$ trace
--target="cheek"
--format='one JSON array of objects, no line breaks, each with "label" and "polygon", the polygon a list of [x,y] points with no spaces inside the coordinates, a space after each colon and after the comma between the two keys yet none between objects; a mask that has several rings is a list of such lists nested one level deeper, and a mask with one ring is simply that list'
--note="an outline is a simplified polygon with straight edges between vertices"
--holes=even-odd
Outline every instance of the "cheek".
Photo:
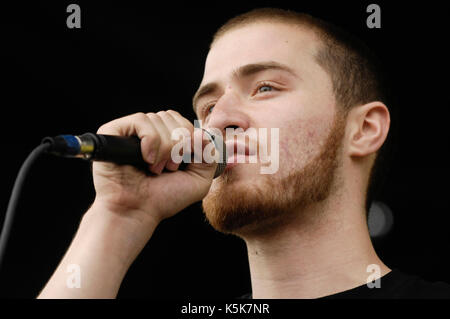
[{"label": "cheek", "polygon": [[280,162],[280,169],[290,171],[294,169],[298,169],[303,167],[317,155],[321,149],[322,143],[327,138],[328,129],[331,124],[330,121],[322,116],[320,116],[309,118],[307,120],[300,120],[298,119],[287,122],[280,130],[279,156]]},{"label": "cheek", "polygon": [[292,171],[300,169],[310,162],[321,150],[321,147],[326,139],[334,118],[334,106],[331,101],[319,100],[310,98],[306,93],[295,93],[297,94],[287,95],[281,100],[277,100],[277,112],[273,115],[273,105],[269,106],[265,115],[264,121],[258,121],[258,123],[265,123],[270,127],[274,127],[279,128],[279,170],[283,175]]}]

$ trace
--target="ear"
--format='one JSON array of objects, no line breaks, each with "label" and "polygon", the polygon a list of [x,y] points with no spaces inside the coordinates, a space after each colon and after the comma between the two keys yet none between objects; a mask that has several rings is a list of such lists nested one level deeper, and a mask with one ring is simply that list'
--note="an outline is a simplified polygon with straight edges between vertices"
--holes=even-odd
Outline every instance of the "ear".
[{"label": "ear", "polygon": [[390,115],[386,106],[381,102],[376,101],[356,107],[349,112],[347,126],[349,129],[349,140],[348,155],[354,157],[363,157],[371,154],[377,152],[383,144],[387,137],[390,125]]}]

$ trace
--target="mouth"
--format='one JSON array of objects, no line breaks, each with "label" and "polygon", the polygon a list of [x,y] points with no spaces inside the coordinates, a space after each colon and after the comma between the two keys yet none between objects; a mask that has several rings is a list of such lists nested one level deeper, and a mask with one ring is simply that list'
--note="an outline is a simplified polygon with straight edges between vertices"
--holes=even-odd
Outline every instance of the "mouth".
[{"label": "mouth", "polygon": [[226,169],[229,169],[241,163],[257,163],[256,152],[255,147],[249,148],[246,144],[230,140],[225,142],[226,146],[227,156],[227,164]]}]

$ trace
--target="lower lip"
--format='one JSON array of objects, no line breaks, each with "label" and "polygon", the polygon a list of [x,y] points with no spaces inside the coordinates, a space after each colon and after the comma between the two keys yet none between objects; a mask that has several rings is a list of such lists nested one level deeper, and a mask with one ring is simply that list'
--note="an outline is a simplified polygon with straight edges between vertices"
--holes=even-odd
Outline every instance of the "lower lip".
[{"label": "lower lip", "polygon": [[239,163],[227,163],[226,168],[225,166],[225,171],[229,170],[237,165]]},{"label": "lower lip", "polygon": [[226,169],[230,169],[235,166],[239,164],[246,164],[250,163],[249,157],[250,158],[254,156],[255,155],[248,156],[250,155],[239,155],[235,156],[230,156],[227,160],[227,164]]}]

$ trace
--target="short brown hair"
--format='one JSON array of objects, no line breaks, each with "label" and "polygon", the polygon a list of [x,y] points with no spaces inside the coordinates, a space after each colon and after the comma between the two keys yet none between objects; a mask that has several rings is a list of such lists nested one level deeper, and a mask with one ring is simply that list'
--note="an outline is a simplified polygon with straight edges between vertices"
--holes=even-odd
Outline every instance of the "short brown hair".
[{"label": "short brown hair", "polygon": [[[387,96],[381,64],[377,58],[363,42],[335,25],[304,13],[275,8],[258,8],[232,18],[222,25],[214,35],[210,47],[212,47],[216,40],[230,30],[257,22],[270,22],[283,23],[306,28],[314,32],[320,42],[320,47],[314,58],[319,65],[328,73],[331,79],[336,103],[341,115],[346,116],[349,110],[354,107],[375,101],[381,101],[386,103]],[[373,183],[374,175],[380,165],[380,149],[370,173],[366,201],[366,210],[368,210],[372,200],[373,193],[378,186]]]}]

